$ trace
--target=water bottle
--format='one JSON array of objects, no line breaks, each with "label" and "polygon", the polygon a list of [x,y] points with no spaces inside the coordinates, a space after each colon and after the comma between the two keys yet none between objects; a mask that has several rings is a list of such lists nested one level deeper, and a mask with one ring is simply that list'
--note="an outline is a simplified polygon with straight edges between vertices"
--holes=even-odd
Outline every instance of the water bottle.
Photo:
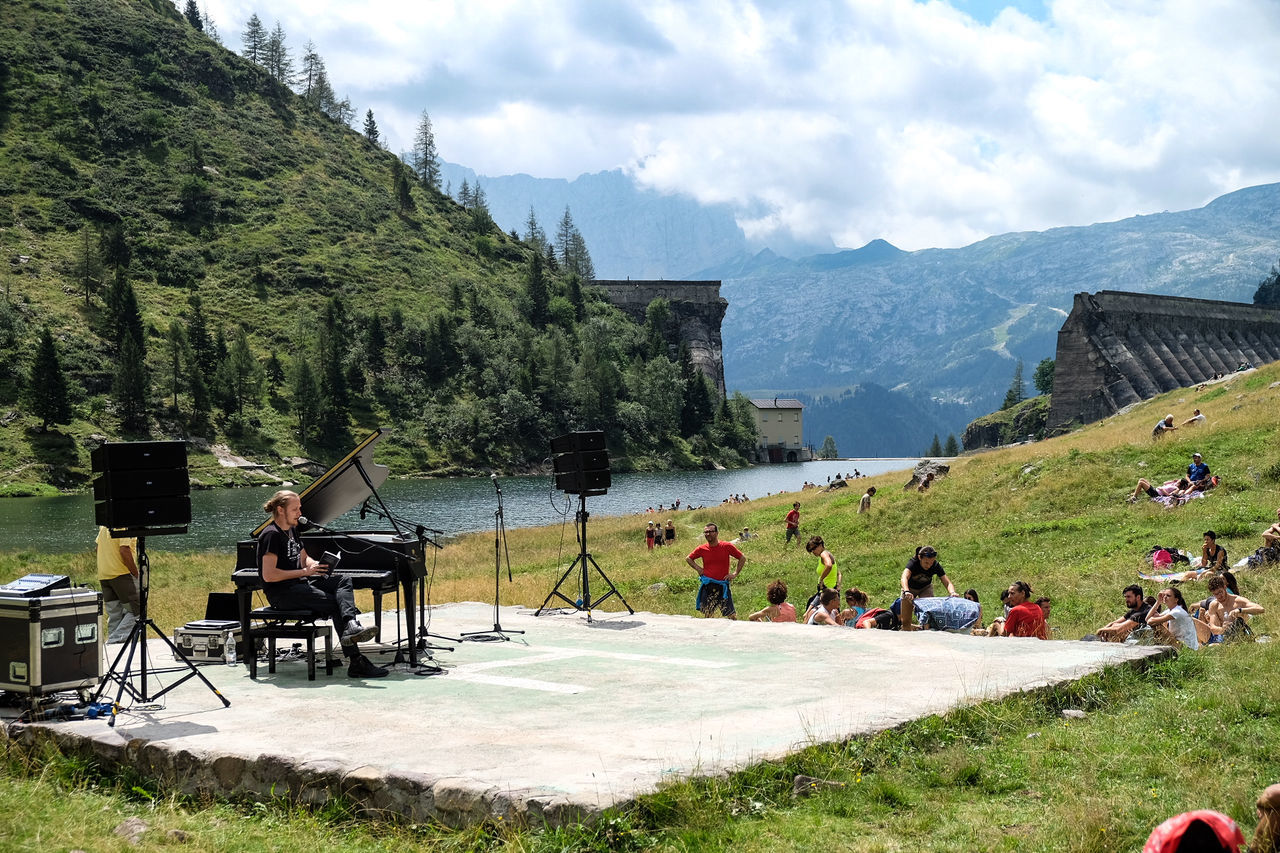
[{"label": "water bottle", "polygon": [[235,635],[232,633],[227,633],[224,647],[224,658],[227,665],[232,666],[236,664],[237,658]]}]

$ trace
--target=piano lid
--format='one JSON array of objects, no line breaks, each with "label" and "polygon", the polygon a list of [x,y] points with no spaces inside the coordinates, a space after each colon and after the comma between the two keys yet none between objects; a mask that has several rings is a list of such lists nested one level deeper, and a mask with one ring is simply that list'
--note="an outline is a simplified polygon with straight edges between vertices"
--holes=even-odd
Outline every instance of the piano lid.
[{"label": "piano lid", "polygon": [[[327,525],[368,498],[388,478],[389,468],[372,462],[373,449],[387,434],[380,428],[359,443],[355,449],[299,493],[303,517],[322,525]],[[271,521],[269,517],[253,530],[252,537],[256,539]]]}]

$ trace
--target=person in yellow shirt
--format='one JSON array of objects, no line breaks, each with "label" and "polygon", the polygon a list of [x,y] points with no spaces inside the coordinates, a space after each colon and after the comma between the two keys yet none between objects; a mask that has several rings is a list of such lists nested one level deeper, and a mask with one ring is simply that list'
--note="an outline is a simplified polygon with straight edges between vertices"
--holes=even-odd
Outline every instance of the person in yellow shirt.
[{"label": "person in yellow shirt", "polygon": [[108,619],[107,643],[119,643],[127,640],[136,622],[140,604],[138,570],[135,560],[136,538],[112,538],[107,527],[100,526],[96,542],[97,548],[97,576],[102,589],[104,606]]}]

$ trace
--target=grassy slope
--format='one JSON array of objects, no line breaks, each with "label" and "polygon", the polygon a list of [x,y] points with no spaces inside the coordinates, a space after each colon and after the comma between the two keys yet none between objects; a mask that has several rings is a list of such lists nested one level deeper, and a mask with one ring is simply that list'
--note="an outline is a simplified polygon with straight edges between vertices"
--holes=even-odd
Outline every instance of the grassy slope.
[{"label": "grassy slope", "polygon": [[[192,830],[205,848],[264,850],[342,845],[351,850],[776,849],[1129,851],[1137,849],[1156,822],[1192,807],[1215,806],[1252,828],[1252,797],[1280,775],[1280,683],[1268,676],[1280,661],[1280,644],[1268,643],[1187,654],[1143,673],[1113,671],[1062,691],[1020,697],[925,720],[868,741],[808,750],[780,765],[766,765],[728,779],[678,784],[595,828],[536,834],[491,827],[466,831],[373,829],[346,819],[338,807],[321,817],[276,807],[243,810],[141,798],[130,780],[108,780],[103,791],[67,780],[77,769],[57,760],[11,770],[0,792],[0,839],[19,849],[103,846],[116,821],[139,812],[160,827]],[[1144,550],[1157,542],[1192,548],[1205,528],[1218,529],[1234,560],[1249,552],[1280,502],[1280,429],[1275,422],[1280,364],[1203,392],[1177,391],[1065,437],[965,458],[927,496],[901,492],[901,473],[868,481],[881,487],[872,516],[858,517],[856,492],[803,495],[804,530],[823,534],[850,580],[885,604],[915,543],[934,543],[959,587],[976,587],[988,602],[1014,578],[1054,597],[1053,624],[1060,637],[1077,637],[1117,615],[1121,587],[1135,581]],[[812,584],[812,559],[781,547],[780,519],[791,495],[676,516],[682,545],[672,553],[644,551],[640,518],[592,518],[591,551],[636,609],[688,613],[694,585],[681,556],[705,520],[774,532],[752,547],[738,598],[743,609],[762,605],[764,584],[775,576],[788,580],[798,601]],[[155,554],[157,620],[168,627],[199,615],[206,589],[227,588],[228,556]],[[539,603],[575,548],[572,528],[510,531],[515,583],[503,591],[504,602]],[[1210,497],[1174,511],[1122,500],[1140,474],[1174,475],[1200,450],[1225,481]],[[433,594],[435,600],[488,599],[491,580],[482,570],[491,542],[472,536],[441,551]],[[87,580],[91,556],[8,555],[0,558],[0,578],[38,569],[70,571]],[[1205,410],[1210,423],[1153,445],[1146,427],[1155,412],[1191,410]],[[1266,573],[1241,575],[1243,593],[1273,609],[1258,625],[1274,633],[1280,578]],[[789,796],[795,772],[838,780],[847,788],[797,802]],[[795,674],[796,678],[827,677],[833,690],[857,690],[857,669]],[[1063,721],[1056,712],[1067,705],[1089,711],[1085,721]],[[37,807],[39,822],[18,817]],[[141,849],[167,846],[155,838]]]},{"label": "grassy slope", "polygon": [[[51,325],[74,388],[78,420],[46,437],[21,405],[11,405],[19,416],[0,420],[0,488],[46,483],[65,488],[85,485],[90,471],[85,439],[94,432],[117,436],[106,398],[114,373],[113,356],[101,337],[103,286],[86,307],[75,272],[86,232],[96,248],[99,228],[121,222],[132,247],[130,275],[142,307],[157,398],[165,397],[165,334],[171,320],[186,312],[189,293],[199,292],[212,330],[249,325],[252,345],[262,359],[274,348],[284,361],[314,346],[316,318],[329,293],[341,293],[350,312],[403,310],[408,317],[425,317],[445,305],[455,284],[500,315],[504,325],[520,322],[513,300],[529,249],[495,228],[481,238],[467,213],[446,197],[414,188],[415,210],[398,212],[392,186],[393,155],[368,144],[360,135],[308,108],[258,69],[210,42],[181,21],[125,0],[100,3],[7,2],[0,32],[0,252],[6,258],[3,285],[31,338],[42,323]],[[260,454],[266,460],[303,453],[295,441],[292,416],[264,404],[252,413],[261,425],[235,441],[239,452]],[[180,213],[181,188],[191,168],[192,143],[202,146],[205,188],[215,213],[189,216]],[[448,463],[413,431],[392,453],[397,471],[415,471]],[[385,411],[356,409],[352,417],[361,427],[385,420]],[[176,286],[173,270],[189,263],[195,283]],[[0,370],[26,372],[26,352]],[[212,456],[193,460],[216,472]]]}]

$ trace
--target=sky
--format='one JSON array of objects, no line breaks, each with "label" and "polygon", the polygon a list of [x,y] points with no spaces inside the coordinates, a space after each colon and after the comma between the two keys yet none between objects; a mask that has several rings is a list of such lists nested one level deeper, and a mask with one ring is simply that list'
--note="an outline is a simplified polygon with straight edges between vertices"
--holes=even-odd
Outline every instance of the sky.
[{"label": "sky", "polygon": [[202,0],[227,46],[239,51],[245,22],[256,12],[269,29],[279,22],[295,57],[309,39],[323,56],[335,90],[352,101],[359,126],[369,108],[393,151],[407,150],[423,110],[429,113],[441,158],[492,176],[519,173],[570,180],[581,174],[621,168],[645,188],[731,205],[748,238],[767,246],[771,234],[854,249],[878,237],[905,249],[961,246],[994,234],[1097,222],[1198,206],[1234,189],[1279,180],[1280,1],[1270,0],[526,0]]}]

